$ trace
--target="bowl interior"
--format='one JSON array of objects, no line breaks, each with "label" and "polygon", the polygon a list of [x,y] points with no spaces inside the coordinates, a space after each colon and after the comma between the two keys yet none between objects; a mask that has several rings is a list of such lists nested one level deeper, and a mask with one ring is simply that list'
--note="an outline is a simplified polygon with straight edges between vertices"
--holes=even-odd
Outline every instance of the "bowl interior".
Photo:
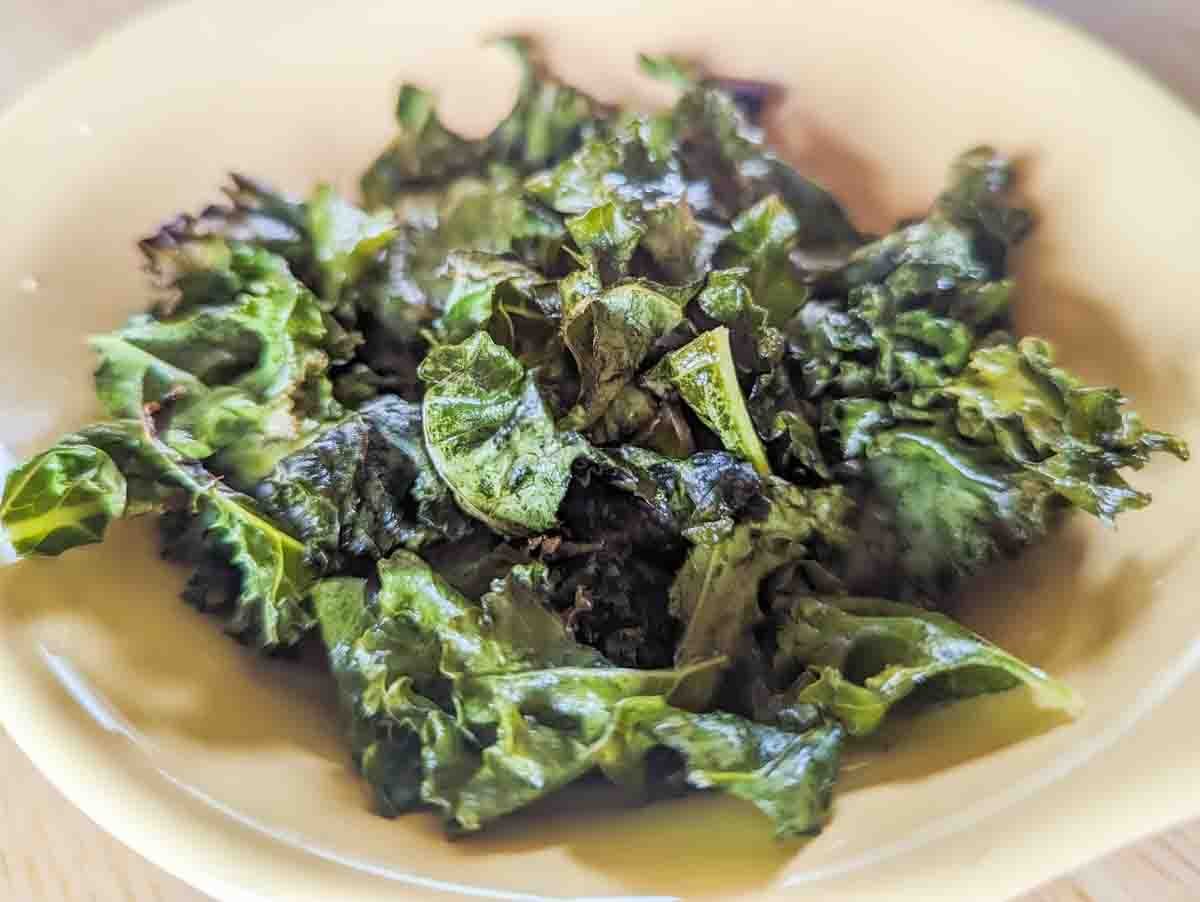
[{"label": "bowl interior", "polygon": [[[356,175],[389,134],[392,91],[401,77],[435,87],[451,124],[480,133],[504,111],[517,79],[503,58],[479,48],[479,37],[518,29],[540,37],[556,70],[605,99],[660,104],[667,96],[633,72],[636,50],[693,53],[719,72],[780,82],[789,89],[769,128],[783,155],[835,190],[864,227],[878,229],[929,204],[953,155],[974,143],[991,142],[1023,159],[1022,190],[1038,212],[1039,227],[1019,258],[1019,324],[1056,342],[1064,362],[1095,382],[1120,385],[1150,423],[1195,441],[1200,436],[1197,277],[1200,127],[1140,76],[1059,27],[1007,6],[932,0],[866,12],[782,3],[747,15],[731,2],[696,5],[608,3],[602,11],[530,0],[506,8],[455,0],[431,8],[363,0],[300,12],[277,3],[184,6],[146,22],[61,75],[0,123],[0,156],[9,163],[6,240],[0,251],[0,443],[25,455],[94,415],[85,335],[111,328],[148,301],[133,241],[175,211],[203,206],[232,167],[300,192],[323,179],[353,193]],[[82,786],[136,787],[179,832],[212,815],[253,831],[264,845],[304,849],[382,886],[390,875],[422,892],[453,885],[535,895],[663,894],[718,898],[861,867],[896,850],[929,864],[928,840],[957,830],[1077,761],[1131,722],[1192,647],[1200,526],[1191,515],[1200,468],[1159,461],[1136,480],[1156,495],[1155,504],[1108,531],[1080,517],[1044,547],[972,589],[963,616],[983,634],[1073,683],[1091,703],[1072,725],[1023,718],[1029,701],[1015,693],[945,708],[895,728],[849,760],[833,826],[803,847],[774,844],[752,809],[701,796],[634,810],[587,786],[478,838],[449,844],[429,815],[387,821],[373,816],[347,761],[329,684],[316,654],[299,662],[256,659],[175,599],[186,574],[159,562],[148,523],[121,524],[106,545],[0,570],[0,624],[8,682],[5,722],[52,777]]]}]

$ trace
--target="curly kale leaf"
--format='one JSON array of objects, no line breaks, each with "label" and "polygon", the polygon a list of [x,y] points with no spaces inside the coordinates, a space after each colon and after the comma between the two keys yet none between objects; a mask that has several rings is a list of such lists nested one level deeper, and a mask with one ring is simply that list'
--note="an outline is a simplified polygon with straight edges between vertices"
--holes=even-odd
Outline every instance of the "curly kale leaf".
[{"label": "curly kale leaf", "polygon": [[549,407],[539,393],[535,378],[506,350],[481,331],[460,344],[435,347],[420,365],[419,375],[426,384],[422,416],[426,447],[438,473],[450,488],[462,509],[501,534],[520,536],[547,531],[557,526],[557,511],[570,481],[573,462],[593,450],[579,434],[557,430]]},{"label": "curly kale leaf", "polygon": [[1146,429],[1137,413],[1123,408],[1125,400],[1116,389],[1091,387],[1054,364],[1052,347],[1040,339],[1026,338],[1017,345],[998,345],[976,349],[963,373],[941,390],[956,402],[956,421],[959,432],[969,438],[995,445],[1009,461],[1040,477],[1071,504],[1110,522],[1121,512],[1142,507],[1149,503],[1149,496],[1130,487],[1118,471],[1125,466],[1140,469],[1154,452],[1165,451],[1185,461],[1189,454],[1186,443],[1174,436]]},{"label": "curly kale leaf", "polygon": [[660,698],[638,698],[620,702],[607,740],[600,753],[599,766],[612,781],[644,793],[653,786],[650,752],[661,749],[673,752],[678,763],[662,782],[702,789],[717,789],[755,804],[772,821],[777,838],[817,834],[829,819],[833,791],[837,778],[844,732],[836,725],[818,726],[800,734],[752,722],[725,712],[694,714],[674,708]]},{"label": "curly kale leaf", "polygon": [[255,497],[309,547],[309,553],[326,573],[340,568],[347,558],[366,557],[379,560],[400,546],[416,549],[436,540],[461,540],[471,528],[471,522],[459,511],[447,486],[440,480],[424,448],[420,406],[391,396],[371,401],[335,425],[323,431],[304,448],[285,457],[255,489]]},{"label": "curly kale leaf", "polygon": [[97,392],[107,413],[117,418],[139,418],[148,405],[161,410],[160,425],[163,440],[188,458],[203,459],[219,454],[213,467],[240,486],[251,486],[283,454],[341,413],[327,374],[329,364],[328,331],[315,297],[290,274],[282,258],[244,245],[210,245],[215,265],[209,274],[220,274],[235,291],[230,298],[193,292],[199,283],[181,284],[181,301],[169,316],[137,315],[120,330],[90,340],[101,360],[95,376]]},{"label": "curly kale leaf", "polygon": [[[854,502],[839,488],[804,490],[777,478],[768,481],[768,508],[764,519],[741,522],[725,537],[694,546],[670,588],[670,610],[685,626],[674,656],[679,666],[721,655],[735,661],[745,652],[752,628],[761,620],[760,585],[770,574],[786,565],[810,559],[826,558],[849,545],[853,535],[848,523]],[[704,705],[718,689],[718,679],[691,685],[697,694],[687,699],[694,704]]]},{"label": "curly kale leaf", "polygon": [[1015,555],[1047,534],[1063,504],[1042,480],[1005,461],[995,449],[968,443],[935,427],[905,427],[882,432],[873,439],[867,451],[866,478],[869,487],[859,521],[861,540],[851,549],[845,575],[854,592],[886,592],[900,598],[945,600],[967,579],[988,566]]},{"label": "curly kale leaf", "polygon": [[564,342],[574,357],[580,374],[581,386],[578,399],[561,424],[565,429],[586,429],[602,416],[610,404],[633,379],[658,340],[684,321],[683,309],[674,299],[638,283],[624,283],[602,291],[569,294],[563,313],[562,330]]},{"label": "curly kale leaf", "polygon": [[682,173],[692,187],[689,195],[697,199],[697,212],[726,222],[770,195],[778,195],[795,217],[799,244],[810,249],[840,247],[858,242],[859,236],[844,210],[827,191],[801,175],[764,148],[761,131],[748,122],[731,94],[719,88],[701,85],[683,94],[670,115],[671,129],[678,146]]},{"label": "curly kale leaf", "polygon": [[1040,706],[1075,714],[1081,703],[1072,689],[998,648],[942,614],[876,598],[806,596],[782,600],[773,665],[777,678],[796,682],[774,701],[781,722],[803,723],[819,712],[835,717],[852,736],[873,732],[892,707],[920,689],[924,699],[969,697],[1023,685],[1030,688]]},{"label": "curly kale leaf", "polygon": [[67,436],[10,475],[0,507],[0,520],[20,554],[56,555],[75,546],[100,541],[109,522],[119,517],[165,510],[180,533],[167,549],[175,556],[206,565],[188,591],[193,599],[208,595],[209,588],[222,593],[208,605],[226,614],[229,631],[265,649],[295,644],[313,623],[304,597],[314,577],[304,545],[277,525],[249,498],[231,490],[197,464],[187,461],[157,438],[144,420],[124,420],[91,426]]},{"label": "curly kale leaf", "polygon": [[[835,281],[847,288],[868,284],[885,284],[903,307],[931,299],[940,306],[976,311],[972,319],[999,320],[998,327],[1007,326],[1007,301],[993,297],[987,302],[969,298],[982,292],[994,295],[996,289],[983,287],[1005,277],[1009,250],[1027,236],[1033,220],[1028,211],[1008,205],[1007,196],[1013,180],[1012,163],[989,147],[977,147],[960,156],[951,167],[949,187],[941,194],[929,215],[855,251]],[[980,314],[979,308],[994,308],[998,316]]]},{"label": "curly kale leaf", "polygon": [[[375,791],[379,810],[391,815],[420,805],[440,810],[452,832],[475,831],[552,793],[597,768],[620,783],[647,793],[681,784],[720,789],[755,803],[774,820],[781,834],[817,830],[827,815],[841,732],[835,726],[799,735],[725,715],[698,715],[670,706],[669,697],[711,664],[685,670],[634,670],[612,667],[598,653],[572,642],[559,618],[543,606],[550,589],[545,568],[536,564],[516,567],[476,604],[458,594],[414,555],[402,551],[380,564],[380,589],[373,599],[367,596],[365,581],[338,579],[321,582],[314,591],[315,603],[343,703],[349,714],[355,760]],[[683,764],[665,776],[649,766],[650,752],[660,748],[674,750]]]},{"label": "curly kale leaf", "polygon": [[243,287],[227,273],[208,264],[206,247],[214,242],[247,245],[285,258],[291,272],[319,297],[323,311],[334,313],[347,328],[355,325],[356,311],[345,299],[346,292],[359,281],[397,233],[394,218],[388,210],[368,214],[342,198],[328,185],[319,185],[307,201],[290,196],[258,180],[234,173],[225,191],[230,203],[209,206],[197,216],[182,214],[161,227],[157,233],[139,243],[157,284],[171,294],[161,312],[169,312],[179,303],[207,294],[212,302],[229,301]]},{"label": "curly kale leaf", "polygon": [[798,268],[792,263],[791,255],[797,246],[800,234],[800,225],[796,216],[778,195],[770,195],[738,215],[732,222],[732,231],[717,249],[715,263],[723,268],[740,267],[747,269],[746,282],[755,303],[767,311],[770,325],[782,326],[808,301],[809,291]]},{"label": "curly kale leaf", "polygon": [[759,474],[765,476],[771,473],[767,456],[746,407],[746,403],[740,387],[730,345],[730,331],[722,326],[704,333],[682,348],[667,355],[644,378],[645,386],[662,398],[676,393],[706,426],[716,434],[725,448],[750,462]]},{"label": "curly kale leaf", "polygon": [[489,135],[478,141],[470,141],[453,133],[438,119],[432,94],[410,84],[401,88],[396,109],[398,134],[364,174],[361,185],[364,196],[371,207],[391,205],[412,189],[439,183],[482,169],[487,162],[505,163],[527,172],[551,165],[570,153],[584,140],[603,128],[609,111],[587,95],[553,78],[539,62],[529,41],[511,36],[497,41],[498,45],[513,52],[522,68],[522,81],[514,107]]}]

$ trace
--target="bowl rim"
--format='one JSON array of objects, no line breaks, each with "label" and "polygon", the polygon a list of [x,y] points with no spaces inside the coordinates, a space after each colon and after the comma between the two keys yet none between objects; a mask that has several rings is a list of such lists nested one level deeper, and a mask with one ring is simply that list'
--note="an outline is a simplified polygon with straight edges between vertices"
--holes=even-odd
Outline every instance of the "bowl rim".
[{"label": "bowl rim", "polygon": [[[352,874],[373,879],[380,899],[428,898],[429,892],[503,899],[537,899],[530,894],[453,884],[344,859],[246,819],[217,800],[207,798],[155,767],[150,756],[137,755],[104,773],[104,785],[75,764],[73,750],[84,734],[111,733],[124,742],[131,737],[116,724],[100,720],[66,725],[41,708],[26,709],[21,702],[34,693],[35,679],[8,656],[0,656],[0,725],[46,779],[103,830],[168,873],[215,898],[250,902],[279,896],[254,890],[254,878],[291,867],[285,898],[299,902],[325,900],[345,889]],[[1098,734],[1040,772],[957,817],[941,821],[911,837],[831,867],[803,873],[773,888],[754,892],[753,899],[793,898],[804,888],[896,859],[918,848],[994,819],[997,814],[1108,756],[1128,752],[1133,726],[1144,721],[1161,728],[1165,717],[1153,717],[1168,696],[1178,693],[1200,704],[1200,636],[1139,694],[1137,703]],[[1200,780],[1180,784],[1167,778],[1170,768],[1152,765],[1180,757],[1171,749],[1154,748],[1138,754],[1142,765],[1108,796],[1076,805],[1059,823],[1091,824],[1054,868],[1010,876],[1005,893],[1020,892],[1099,855],[1200,812]],[[0,112],[0,137],[20,128],[22,118],[102,71],[126,53],[200,15],[210,22],[237,10],[240,0],[169,0],[165,4],[136,13],[27,87]],[[972,0],[980,15],[1006,19],[1008,27],[1025,29],[1033,42],[1066,44],[1103,66],[1120,70],[1171,123],[1198,123],[1195,113],[1146,69],[1048,11],[1000,0]],[[161,780],[186,796],[195,807],[186,842],[170,826],[179,824],[179,801],[166,802]],[[1105,830],[1096,826],[1105,814],[1121,814],[1122,827]],[[1135,803],[1144,793],[1164,802],[1152,811]]]}]

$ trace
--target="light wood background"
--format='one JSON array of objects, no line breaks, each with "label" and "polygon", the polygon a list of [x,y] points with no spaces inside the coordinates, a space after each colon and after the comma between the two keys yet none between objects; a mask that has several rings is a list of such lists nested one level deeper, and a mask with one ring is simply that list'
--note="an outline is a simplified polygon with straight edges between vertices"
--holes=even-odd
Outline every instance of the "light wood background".
[{"label": "light wood background", "polygon": [[[7,738],[0,732],[0,898],[20,902],[203,902],[205,898],[155,867],[99,830],[51,787]],[[1077,21],[1143,64],[1200,110],[1200,0],[1036,0],[1039,4]],[[100,33],[159,0],[0,0],[0,107],[11,101],[21,90],[74,51],[93,42]],[[1200,820],[1117,853],[1039,889],[1018,902],[1168,902],[1200,899],[1200,824]]]}]

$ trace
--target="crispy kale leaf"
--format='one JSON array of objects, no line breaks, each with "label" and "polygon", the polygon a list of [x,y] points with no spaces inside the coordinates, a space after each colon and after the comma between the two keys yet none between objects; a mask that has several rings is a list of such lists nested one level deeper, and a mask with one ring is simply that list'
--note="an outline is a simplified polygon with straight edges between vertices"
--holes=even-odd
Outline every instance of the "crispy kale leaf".
[{"label": "crispy kale leaf", "polygon": [[[374,787],[379,810],[392,815],[421,804],[440,810],[452,831],[472,831],[547,796],[597,767],[617,781],[646,792],[658,781],[722,789],[753,802],[774,819],[781,833],[812,832],[825,822],[841,732],[833,727],[798,735],[742,721],[730,715],[697,715],[669,706],[670,695],[705,667],[674,671],[615,669],[595,652],[570,640],[560,619],[543,605],[549,591],[545,568],[535,564],[516,567],[477,603],[465,599],[412,554],[400,552],[380,565],[380,591],[371,599],[362,580],[335,579],[317,585],[315,602],[332,663],[350,719],[356,761]],[[665,779],[649,767],[648,756],[657,747],[674,750],[684,764]]]},{"label": "crispy kale leaf", "polygon": [[873,732],[892,706],[921,689],[925,698],[960,698],[1009,689],[1022,684],[1029,687],[1040,705],[1073,714],[1081,704],[1073,690],[1000,649],[941,614],[875,598],[805,596],[778,600],[779,624],[773,665],[777,678],[796,680],[775,702],[781,722],[804,723],[821,711],[837,718],[852,736]]},{"label": "crispy kale leaf", "polygon": [[179,281],[180,298],[170,314],[136,316],[119,331],[91,339],[101,361],[95,376],[97,392],[109,416],[139,419],[148,404],[161,409],[161,439],[189,459],[216,457],[213,467],[241,488],[253,485],[281,455],[341,413],[326,371],[330,363],[329,334],[315,297],[292,276],[282,258],[246,245],[208,244],[208,269],[196,271],[206,279]]},{"label": "crispy kale leaf", "polygon": [[859,524],[861,540],[851,549],[845,579],[855,592],[886,592],[900,598],[944,600],[967,579],[992,564],[1013,556],[1048,533],[1061,506],[1043,482],[1006,462],[994,451],[929,428],[904,428],[881,433],[871,442],[866,472],[869,487]]},{"label": "crispy kale leaf", "polygon": [[417,549],[436,540],[460,540],[471,528],[471,522],[459,511],[448,488],[438,476],[424,448],[420,407],[393,396],[376,399],[322,432],[305,447],[285,457],[254,491],[260,503],[304,542],[311,556],[324,572],[336,571],[349,559],[360,557],[379,559],[401,546]]},{"label": "crispy kale leaf", "polygon": [[454,177],[477,171],[490,162],[509,164],[523,171],[532,171],[554,163],[571,152],[579,142],[602,128],[609,111],[585,94],[554,79],[539,62],[529,41],[509,36],[496,44],[515,53],[524,75],[516,102],[507,117],[484,139],[469,142],[449,131],[437,117],[434,100],[428,92],[407,84],[401,89],[396,108],[398,135],[369,168],[362,179],[363,194],[372,207],[391,205],[413,188],[445,182]]},{"label": "crispy kale leaf", "polygon": [[[726,537],[694,546],[670,588],[670,610],[685,626],[675,652],[678,667],[720,655],[734,662],[744,653],[752,629],[761,618],[760,584],[773,572],[790,563],[829,557],[832,551],[844,549],[853,538],[847,523],[853,504],[840,488],[805,490],[774,477],[768,481],[768,510],[764,519],[743,521]],[[692,683],[687,701],[696,705],[706,705],[718,687],[718,679]]]},{"label": "crispy kale leaf", "polygon": [[685,320],[679,303],[660,292],[637,283],[625,283],[597,292],[574,292],[567,295],[570,302],[563,311],[562,329],[564,342],[574,357],[581,376],[581,389],[576,403],[560,425],[570,429],[586,429],[605,413],[608,407],[635,376],[657,341]]},{"label": "crispy kale leaf", "polygon": [[975,350],[963,374],[945,385],[944,392],[956,402],[956,424],[962,436],[995,445],[1009,461],[1040,477],[1071,504],[1110,522],[1120,512],[1142,507],[1149,503],[1149,496],[1130,487],[1118,471],[1123,467],[1142,468],[1153,452],[1166,451],[1185,461],[1189,455],[1186,444],[1175,436],[1146,429],[1137,413],[1123,409],[1124,399],[1116,389],[1085,386],[1077,377],[1054,365],[1052,348],[1042,340],[1027,337],[1017,345],[998,345]]},{"label": "crispy kale leaf", "polygon": [[427,451],[439,475],[451,489],[461,508],[500,534],[520,536],[546,531],[556,526],[558,509],[570,481],[572,464],[578,457],[592,453],[589,444],[575,432],[557,431],[550,411],[539,393],[534,376],[482,331],[460,344],[435,347],[420,365],[419,375],[426,384],[422,420]]},{"label": "crispy kale leaf", "polygon": [[174,555],[205,565],[186,596],[226,615],[229,631],[265,649],[295,644],[312,624],[305,597],[314,577],[303,544],[281,529],[249,498],[231,490],[199,466],[189,462],[155,436],[149,425],[140,419],[94,425],[66,437],[13,473],[6,484],[0,518],[19,553],[56,555],[78,545],[99,541],[112,518],[169,510],[176,540],[167,547]]},{"label": "crispy kale leaf", "polygon": [[645,378],[646,386],[662,397],[676,392],[691,409],[720,439],[725,448],[751,463],[760,474],[765,476],[771,473],[767,456],[752,422],[739,384],[730,346],[729,329],[719,326],[703,334],[682,348],[667,355]]}]

